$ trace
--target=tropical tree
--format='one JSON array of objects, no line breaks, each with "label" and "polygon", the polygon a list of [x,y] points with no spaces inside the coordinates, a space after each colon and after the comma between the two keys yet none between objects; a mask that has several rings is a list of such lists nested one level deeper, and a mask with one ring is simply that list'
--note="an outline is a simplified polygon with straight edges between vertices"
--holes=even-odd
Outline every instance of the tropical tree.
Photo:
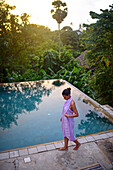
[{"label": "tropical tree", "polygon": [[85,33],[82,34],[82,40],[85,44],[86,50],[87,48],[89,52],[88,52],[86,57],[88,58],[90,67],[92,69],[93,67],[92,82],[92,86],[95,92],[95,94],[94,94],[97,100],[101,102],[103,104],[108,104],[113,105],[112,100],[113,102],[113,5],[110,5],[110,9],[100,10],[101,12],[100,14],[90,11],[90,16],[91,14],[92,19],[97,19],[96,23],[95,23],[88,25],[84,24],[84,26],[88,29],[86,29]]},{"label": "tropical tree", "polygon": [[56,1],[52,2],[52,4],[54,7],[55,8],[51,10],[51,12],[53,19],[55,19],[56,20],[58,24],[59,36],[59,55],[60,53],[60,25],[62,22],[63,20],[64,22],[64,19],[67,15],[68,10],[67,5],[64,1],[64,4],[63,2],[59,0],[54,0]]},{"label": "tropical tree", "polygon": [[74,48],[72,49],[77,50],[79,45],[79,36],[76,31],[72,31],[74,30],[70,27],[68,26],[66,26],[62,28],[61,31],[61,40],[63,44],[64,45],[68,45],[69,46],[70,44],[70,48]]},{"label": "tropical tree", "polygon": [[[12,24],[14,21],[15,20],[13,15],[10,14],[10,11],[15,9],[15,6],[11,6],[7,4],[5,4],[5,1],[1,1],[3,2],[0,2],[0,78],[6,77],[6,71],[5,69],[8,65],[8,60],[10,65],[9,56],[10,55],[9,44],[11,43],[11,39],[10,37],[15,34],[15,29],[17,29],[17,27],[13,26],[16,24],[12,25]],[[11,32],[9,31],[11,30]],[[10,35],[9,33],[10,32]]]}]

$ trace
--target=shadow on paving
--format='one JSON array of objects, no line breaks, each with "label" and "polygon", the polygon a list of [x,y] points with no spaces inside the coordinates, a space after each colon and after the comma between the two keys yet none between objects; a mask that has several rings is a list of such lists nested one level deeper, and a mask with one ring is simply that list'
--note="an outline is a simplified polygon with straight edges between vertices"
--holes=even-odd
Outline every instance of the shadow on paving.
[{"label": "shadow on paving", "polygon": [[105,156],[106,154],[106,156],[110,162],[111,163],[113,163],[113,138],[108,138],[110,139],[103,140],[96,142],[98,146],[104,154]]}]

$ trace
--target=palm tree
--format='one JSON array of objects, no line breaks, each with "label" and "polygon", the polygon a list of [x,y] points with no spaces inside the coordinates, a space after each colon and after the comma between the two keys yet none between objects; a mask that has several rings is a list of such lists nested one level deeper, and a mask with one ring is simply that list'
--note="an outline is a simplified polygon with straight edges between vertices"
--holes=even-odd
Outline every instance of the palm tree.
[{"label": "palm tree", "polygon": [[59,55],[60,53],[60,25],[64,19],[67,15],[68,7],[67,9],[67,5],[64,1],[64,4],[62,1],[58,0],[54,0],[52,3],[52,4],[54,7],[55,8],[51,10],[52,18],[56,20],[58,24],[59,36]]}]

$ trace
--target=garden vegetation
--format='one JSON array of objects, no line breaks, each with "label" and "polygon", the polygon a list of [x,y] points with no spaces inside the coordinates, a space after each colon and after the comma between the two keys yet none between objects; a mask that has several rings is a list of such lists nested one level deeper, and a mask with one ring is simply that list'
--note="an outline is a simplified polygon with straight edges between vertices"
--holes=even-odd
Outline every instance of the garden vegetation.
[{"label": "garden vegetation", "polygon": [[[68,81],[85,93],[97,101],[102,104],[108,104],[113,106],[113,5],[110,5],[110,9],[101,10],[100,15],[90,10],[90,15],[96,22],[92,24],[88,25],[84,24],[84,28],[82,34],[78,35],[77,32],[70,27],[66,26],[60,30],[60,36],[61,40],[60,47],[60,56],[59,53],[59,40],[58,31],[52,31],[47,27],[41,25],[33,24],[29,24],[29,15],[25,13],[21,14],[20,16],[12,14],[11,11],[15,9],[15,6],[11,6],[2,1],[0,4],[0,83],[9,82],[32,81],[36,80],[59,79],[64,79]],[[86,61],[84,66],[81,66],[77,57],[86,50],[88,51],[85,53],[84,60]]]}]

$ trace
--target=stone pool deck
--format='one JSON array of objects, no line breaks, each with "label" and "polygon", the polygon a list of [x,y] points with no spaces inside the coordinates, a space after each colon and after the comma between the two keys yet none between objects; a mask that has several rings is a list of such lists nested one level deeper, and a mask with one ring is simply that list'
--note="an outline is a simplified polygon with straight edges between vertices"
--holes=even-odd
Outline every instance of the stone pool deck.
[{"label": "stone pool deck", "polygon": [[78,140],[81,144],[80,148],[76,151],[72,150],[75,144],[73,142],[69,142],[69,146],[68,151],[58,151],[58,148],[63,146],[63,141],[54,142],[52,143],[39,145],[32,147],[21,149],[0,153],[0,170],[26,170],[24,169],[31,170],[77,170],[84,169],[84,167],[89,167],[98,163],[104,168],[101,169],[112,170],[113,170],[113,129],[112,131],[95,134],[88,136],[79,137]]}]

